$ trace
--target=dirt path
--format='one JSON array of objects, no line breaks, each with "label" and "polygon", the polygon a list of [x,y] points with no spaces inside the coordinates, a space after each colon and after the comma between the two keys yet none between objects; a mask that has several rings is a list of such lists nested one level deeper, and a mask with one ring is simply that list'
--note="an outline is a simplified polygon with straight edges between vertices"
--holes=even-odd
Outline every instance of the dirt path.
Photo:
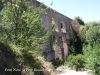
[{"label": "dirt path", "polygon": [[81,71],[69,70],[63,69],[61,70],[57,70],[57,75],[92,75],[88,73],[90,72],[88,71]]}]

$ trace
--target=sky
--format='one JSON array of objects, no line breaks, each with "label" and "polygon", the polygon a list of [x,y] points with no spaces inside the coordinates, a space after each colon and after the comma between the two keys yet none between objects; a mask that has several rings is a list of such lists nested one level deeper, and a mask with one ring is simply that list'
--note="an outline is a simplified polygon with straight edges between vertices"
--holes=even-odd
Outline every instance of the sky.
[{"label": "sky", "polygon": [[74,17],[78,16],[85,22],[96,21],[100,21],[100,0],[39,0],[37,1],[41,2],[50,7],[64,15],[70,18],[74,19]]}]

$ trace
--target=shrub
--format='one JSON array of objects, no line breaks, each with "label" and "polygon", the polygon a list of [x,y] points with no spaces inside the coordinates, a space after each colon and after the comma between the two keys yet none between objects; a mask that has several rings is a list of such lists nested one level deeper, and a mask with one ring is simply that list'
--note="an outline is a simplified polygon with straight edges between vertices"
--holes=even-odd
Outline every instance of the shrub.
[{"label": "shrub", "polygon": [[77,71],[80,69],[84,68],[85,62],[85,57],[81,54],[77,54],[79,55],[74,56],[76,55],[69,55],[67,59],[66,64],[68,61],[68,66],[72,68],[73,69],[75,69]]},{"label": "shrub", "polygon": [[54,66],[56,68],[62,65],[63,63],[61,58],[55,58],[57,59],[53,59],[52,62],[52,63]]},{"label": "shrub", "polygon": [[86,62],[87,61],[85,66],[87,69],[91,69],[93,71],[93,75],[100,75],[100,44],[96,42],[95,43],[94,42],[92,46],[90,45],[84,46],[83,51],[86,58]]}]

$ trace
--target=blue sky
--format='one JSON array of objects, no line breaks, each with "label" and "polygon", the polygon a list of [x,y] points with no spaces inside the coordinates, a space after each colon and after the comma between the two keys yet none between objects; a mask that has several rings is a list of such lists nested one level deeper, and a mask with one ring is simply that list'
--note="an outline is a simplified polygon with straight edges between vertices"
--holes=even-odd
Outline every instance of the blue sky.
[{"label": "blue sky", "polygon": [[[73,19],[74,17],[79,16],[81,17],[83,21],[87,22],[92,21],[100,21],[100,0],[37,0],[39,1],[50,7],[59,12],[67,16],[68,16],[68,17]],[[53,2],[53,3],[51,6],[50,4]]]}]

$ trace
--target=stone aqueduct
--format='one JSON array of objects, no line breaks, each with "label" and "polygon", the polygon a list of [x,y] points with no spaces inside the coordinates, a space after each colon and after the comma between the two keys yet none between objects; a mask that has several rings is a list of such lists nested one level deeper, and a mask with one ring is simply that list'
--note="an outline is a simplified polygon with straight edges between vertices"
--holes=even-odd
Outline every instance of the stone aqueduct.
[{"label": "stone aqueduct", "polygon": [[[80,27],[76,25],[80,25],[75,21],[74,21],[71,19],[52,9],[50,8],[46,10],[46,13],[48,14],[43,13],[41,14],[42,22],[42,26],[43,24],[45,28],[52,33],[52,37],[56,38],[55,39],[55,41],[56,47],[54,52],[50,47],[50,43],[48,42],[43,48],[42,52],[43,52],[45,57],[47,61],[50,61],[54,58],[62,58],[64,59],[68,54],[69,47],[70,43],[70,36],[71,38],[70,33],[70,28],[72,28],[76,30],[77,32],[78,30],[74,28],[76,27]],[[39,2],[35,0],[31,0],[31,1],[27,3],[27,6],[34,6],[35,8],[39,6],[40,2]],[[53,21],[55,26],[53,30],[52,27],[52,23]],[[0,10],[2,10],[3,6],[1,4],[0,6]],[[43,4],[43,8],[47,8],[47,6]],[[8,1],[10,0],[6,0],[6,2]]]}]

